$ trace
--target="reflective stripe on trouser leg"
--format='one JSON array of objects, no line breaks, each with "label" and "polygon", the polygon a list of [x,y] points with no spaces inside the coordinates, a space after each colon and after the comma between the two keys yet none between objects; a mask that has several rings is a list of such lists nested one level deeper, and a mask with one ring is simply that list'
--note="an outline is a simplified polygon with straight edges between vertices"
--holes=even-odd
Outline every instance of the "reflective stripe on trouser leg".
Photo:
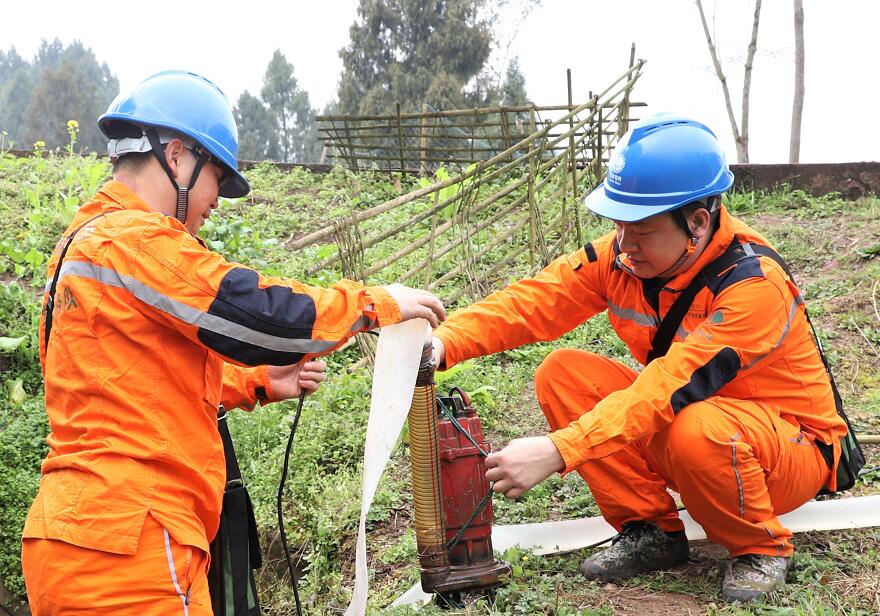
[{"label": "reflective stripe on trouser leg", "polygon": [[179,545],[169,536],[169,542],[181,584],[186,587],[189,596],[186,611],[181,609],[181,599],[169,577],[169,563],[163,527],[148,513],[139,537],[136,554],[116,554],[82,547],[55,540],[27,538],[22,541],[22,564],[34,616],[116,616],[120,614],[140,616],[163,616],[186,613],[190,616],[212,616],[206,573],[208,557],[202,550],[186,545]]},{"label": "reflective stripe on trouser leg", "polygon": [[733,556],[748,553],[788,556],[792,553],[791,532],[780,523],[777,516],[795,509],[812,498],[828,478],[829,471],[817,448],[800,433],[800,429],[755,402],[718,397],[687,406],[678,413],[672,424],[652,438],[647,447],[648,461],[680,494],[691,516],[704,527],[709,539],[727,548]]},{"label": "reflective stripe on trouser leg", "polygon": [[177,594],[180,598],[183,604],[183,612],[185,616],[188,616],[189,592],[188,590],[186,594],[183,593],[179,584],[173,559],[168,531],[163,528],[164,540],[170,575]]},{"label": "reflective stripe on trouser leg", "polygon": [[[665,531],[677,531],[683,528],[673,500],[666,490],[666,481],[648,466],[646,461],[645,440],[631,444],[613,455],[585,463],[576,469],[588,485],[605,519],[618,530],[627,521],[643,520],[654,522]],[[636,372],[618,362],[584,351],[572,349],[560,349],[550,354],[536,371],[535,382],[538,400],[551,428],[555,430],[566,426],[594,407],[596,403],[615,391],[628,387],[636,379]]]}]

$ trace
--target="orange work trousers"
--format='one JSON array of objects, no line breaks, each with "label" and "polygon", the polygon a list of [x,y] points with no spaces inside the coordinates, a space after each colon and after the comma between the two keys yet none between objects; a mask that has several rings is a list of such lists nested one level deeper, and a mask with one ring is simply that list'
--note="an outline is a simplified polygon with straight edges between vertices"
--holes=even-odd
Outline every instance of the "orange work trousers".
[{"label": "orange work trousers", "polygon": [[112,614],[116,615],[151,616],[183,615],[190,616],[212,616],[212,610],[207,577],[208,555],[198,548],[177,544],[154,518],[147,515],[135,555],[122,555],[84,548],[60,541],[44,539],[23,539],[22,564],[32,616],[70,616]]},{"label": "orange work trousers", "polygon": [[[683,408],[666,429],[631,443],[613,455],[586,462],[576,469],[589,486],[604,518],[619,531],[625,522],[641,520],[654,523],[667,532],[684,529],[667,487],[678,492],[689,513],[705,530],[709,539],[727,548],[732,556],[751,554],[786,556],[792,555],[791,532],[780,523],[777,516],[793,510],[813,498],[828,480],[830,471],[812,437],[756,402],[715,396]],[[621,363],[582,350],[562,349],[550,354],[535,373],[537,399],[553,431],[567,426],[612,392],[629,387],[638,374]]]}]

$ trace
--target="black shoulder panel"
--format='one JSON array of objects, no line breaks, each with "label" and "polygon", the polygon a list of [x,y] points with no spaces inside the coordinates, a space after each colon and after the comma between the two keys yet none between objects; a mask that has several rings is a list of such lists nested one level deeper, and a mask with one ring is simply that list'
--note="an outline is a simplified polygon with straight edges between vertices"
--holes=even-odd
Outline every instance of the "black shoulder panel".
[{"label": "black shoulder panel", "polygon": [[597,262],[598,258],[594,247],[592,243],[589,243],[584,246],[584,249],[589,263]]},{"label": "black shoulder panel", "polygon": [[[297,340],[310,341],[316,317],[316,307],[310,295],[294,293],[290,288],[282,286],[258,287],[258,273],[246,268],[234,268],[223,278],[217,297],[208,309],[208,314],[220,317],[247,330],[275,337],[284,340]],[[304,353],[273,350],[248,341],[200,328],[198,332],[199,339],[211,348],[228,357],[248,365],[280,365],[296,363],[302,359]]]},{"label": "black shoulder panel", "polygon": [[670,401],[673,410],[676,414],[684,407],[696,402],[702,401],[713,395],[735,377],[741,366],[739,357],[733,349],[726,347],[717,354],[706,364],[693,373],[690,381],[673,394]]},{"label": "black shoulder panel", "polygon": [[720,292],[736,283],[749,278],[763,278],[764,274],[761,268],[758,256],[754,256],[745,258],[737,262],[730,268],[724,271],[718,276],[708,281],[707,286],[713,294],[717,296]]}]

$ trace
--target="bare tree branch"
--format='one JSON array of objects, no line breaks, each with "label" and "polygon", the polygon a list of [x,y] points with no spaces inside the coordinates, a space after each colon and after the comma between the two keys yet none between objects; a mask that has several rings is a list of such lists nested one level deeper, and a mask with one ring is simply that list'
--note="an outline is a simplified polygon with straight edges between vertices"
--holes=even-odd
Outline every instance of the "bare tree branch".
[{"label": "bare tree branch", "polygon": [[747,162],[747,154],[743,148],[743,143],[734,113],[731,101],[726,79],[717,55],[716,51],[706,20],[701,0],[695,0],[700,15],[701,21],[709,50],[716,72],[722,87],[724,97],[728,115],[737,149],[738,162]]},{"label": "bare tree branch", "polygon": [[756,0],[752,33],[748,49],[747,57],[744,69],[741,121],[741,137],[744,160],[739,161],[745,163],[749,162],[748,158],[749,142],[749,102],[752,68],[757,46],[757,41],[761,4],[761,0]]},{"label": "bare tree branch", "polygon": [[794,93],[791,122],[789,163],[799,163],[801,127],[805,90],[804,79],[804,66],[805,62],[804,43],[804,13],[802,0],[794,0],[795,61],[795,70]]}]

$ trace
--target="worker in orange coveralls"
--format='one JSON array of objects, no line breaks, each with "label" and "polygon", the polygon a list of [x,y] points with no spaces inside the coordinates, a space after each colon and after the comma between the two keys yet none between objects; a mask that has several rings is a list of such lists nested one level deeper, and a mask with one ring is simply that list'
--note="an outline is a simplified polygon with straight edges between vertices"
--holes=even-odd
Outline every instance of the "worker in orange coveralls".
[{"label": "worker in orange coveralls", "polygon": [[735,243],[770,247],[767,239],[728,213],[719,199],[734,181],[716,137],[706,126],[686,118],[662,114],[640,122],[626,134],[611,155],[606,181],[585,199],[590,211],[614,221],[615,229],[573,253],[558,258],[532,279],[521,280],[454,314],[434,332],[435,360],[442,370],[467,359],[557,338],[603,311],[642,369],[638,372],[621,363],[584,350],[560,349],[547,356],[535,375],[537,399],[552,431],[548,436],[515,439],[486,460],[494,490],[514,499],[553,473],[576,470],[588,484],[605,519],[620,532],[611,547],[586,559],[579,570],[590,580],[614,581],[683,563],[689,558],[688,541],[668,487],[678,492],[691,515],[732,557],[723,576],[722,595],[727,600],[751,601],[784,582],[793,549],[790,532],[777,518],[814,497],[824,487],[834,490],[835,476],[825,458],[838,461],[845,424],[836,411],[830,382],[812,335],[799,290],[774,259],[753,253],[713,278],[695,297],[665,355],[647,361],[658,325],[678,296],[702,270]]},{"label": "worker in orange coveralls", "polygon": [[[70,614],[204,615],[212,614],[206,574],[209,545],[218,528],[225,478],[224,454],[217,426],[218,405],[251,409],[259,402],[281,401],[318,388],[325,377],[326,363],[308,360],[331,351],[357,332],[421,316],[436,325],[446,317],[441,303],[432,294],[396,285],[369,288],[345,279],[328,290],[263,275],[210,251],[196,233],[218,203],[218,196],[242,197],[250,185],[237,169],[238,132],[227,99],[215,85],[192,72],[168,71],[150,77],[115,100],[100,121],[114,165],[113,178],[76,215],[64,237],[74,234],[58,274],[50,339],[46,344],[47,310],[41,323],[41,354],[50,431],[40,487],[23,530],[22,564],[31,608],[35,616]],[[66,239],[62,239],[49,265],[50,288]]]}]

